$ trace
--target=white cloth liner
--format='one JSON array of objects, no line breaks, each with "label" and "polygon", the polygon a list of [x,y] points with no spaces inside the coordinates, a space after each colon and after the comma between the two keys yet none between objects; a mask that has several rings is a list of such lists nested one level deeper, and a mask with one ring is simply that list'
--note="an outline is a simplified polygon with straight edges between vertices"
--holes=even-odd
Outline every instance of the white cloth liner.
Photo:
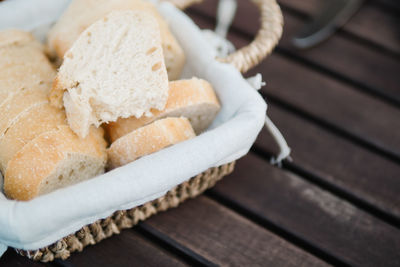
[{"label": "white cloth liner", "polygon": [[[197,27],[186,15],[167,3],[161,3],[158,7],[162,15],[167,19],[173,32],[185,51],[188,60],[184,70],[184,77],[196,76],[207,80],[212,83],[222,104],[222,109],[208,131],[193,139],[162,150],[88,181],[53,192],[26,202],[8,200],[0,193],[0,253],[7,246],[29,250],[37,249],[48,245],[78,230],[83,226],[110,215],[117,210],[129,209],[164,195],[167,191],[191,177],[208,169],[235,160],[247,153],[264,124],[266,104],[256,91],[245,81],[240,73],[232,66],[215,61],[212,56],[213,52]],[[69,1],[39,0],[12,0],[0,4],[0,29],[14,27],[30,30],[36,29],[49,22],[49,17],[54,21]],[[41,12],[46,5],[46,15]]]}]

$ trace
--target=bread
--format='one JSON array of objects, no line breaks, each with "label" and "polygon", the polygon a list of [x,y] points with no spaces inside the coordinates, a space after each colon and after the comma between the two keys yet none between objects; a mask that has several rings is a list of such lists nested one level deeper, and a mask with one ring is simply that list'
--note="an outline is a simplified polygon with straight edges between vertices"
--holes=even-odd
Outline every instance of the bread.
[{"label": "bread", "polygon": [[31,86],[31,89],[22,90],[14,94],[13,94],[0,105],[0,138],[2,138],[5,133],[18,119],[20,117],[29,112],[33,108],[37,106],[48,102],[47,96],[49,89],[48,87],[44,87],[39,85],[40,86]]},{"label": "bread", "polygon": [[81,139],[73,133],[66,123],[66,117],[64,112],[49,105],[48,97],[55,74],[54,70],[44,55],[43,48],[31,35],[20,31],[2,31],[0,35],[0,154],[0,168],[4,177],[4,191],[8,197],[20,200],[27,200],[56,189],[94,176],[103,172],[106,161],[106,143],[103,137],[103,129],[92,129],[87,138]]},{"label": "bread", "polygon": [[90,133],[86,138],[82,139],[73,133],[68,126],[60,126],[59,129],[43,133],[24,146],[9,162],[4,178],[4,189],[5,193],[9,198],[21,200],[29,200],[35,197],[55,190],[70,185],[83,181],[103,173],[106,159],[105,154],[105,141],[99,138],[101,129],[92,129]]},{"label": "bread", "polygon": [[55,71],[50,63],[43,53],[43,48],[41,44],[35,40],[31,34],[16,30],[7,30],[5,31],[0,31],[0,105],[12,94],[14,94],[23,89],[27,89],[41,85],[50,88],[52,82],[55,76]]},{"label": "bread", "polygon": [[109,168],[115,168],[124,165],[137,159],[140,157],[156,152],[166,147],[183,141],[195,137],[195,134],[188,119],[181,117],[183,118],[167,118],[156,121],[148,125],[138,129],[120,138],[113,143],[108,150]]},{"label": "bread", "polygon": [[214,119],[220,108],[218,100],[211,85],[206,81],[201,79],[193,78],[189,80],[182,80],[171,82],[169,84],[169,97],[165,109],[161,111],[153,110],[152,111],[153,116],[148,117],[144,116],[138,118],[132,117],[125,119],[120,119],[116,122],[105,125],[107,133],[112,142],[132,131],[150,123],[158,119],[166,117],[187,117],[192,124],[192,125],[197,135],[208,127]]},{"label": "bread", "polygon": [[50,31],[48,35],[48,46],[53,55],[62,58],[67,51],[82,32],[94,22],[102,18],[112,11],[121,10],[132,10],[145,11],[149,12],[157,19],[161,33],[162,45],[169,79],[174,80],[179,78],[185,61],[185,57],[182,49],[170,31],[168,25],[158,12],[154,5],[146,1],[140,0],[73,0],[67,9],[55,25]]},{"label": "bread", "polygon": [[139,117],[149,112],[151,108],[164,109],[168,95],[168,79],[162,54],[160,34],[157,22],[152,16],[145,12],[129,11],[115,11],[93,24],[82,33],[65,55],[64,60],[55,80],[50,98],[51,102],[56,106],[60,106],[60,98],[63,90],[68,90],[64,94],[63,99],[69,125],[73,131],[82,137],[86,137],[90,125],[98,126],[105,122],[116,121],[119,117],[126,118],[132,116]]},{"label": "bread", "polygon": [[44,103],[33,108],[28,112],[18,118],[13,126],[12,125],[0,140],[0,169],[2,173],[5,173],[7,165],[10,159],[26,144],[37,136],[45,132],[57,129],[58,126],[62,125],[66,125],[66,120],[65,113],[57,108],[51,107],[48,103]]},{"label": "bread", "polygon": [[43,48],[41,44],[29,33],[21,30],[15,29],[8,29],[6,30],[2,30],[0,33],[0,48],[2,48],[8,46],[25,46],[23,45],[35,46],[41,49]]}]

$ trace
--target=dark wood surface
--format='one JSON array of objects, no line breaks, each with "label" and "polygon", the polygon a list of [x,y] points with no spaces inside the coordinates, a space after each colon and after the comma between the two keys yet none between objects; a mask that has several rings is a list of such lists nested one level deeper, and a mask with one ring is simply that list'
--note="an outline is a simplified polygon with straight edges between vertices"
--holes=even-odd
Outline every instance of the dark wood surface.
[{"label": "dark wood surface", "polygon": [[[274,54],[246,75],[261,73],[268,84],[260,92],[268,101],[268,114],[282,131],[292,149],[292,161],[285,161],[281,168],[268,164],[270,157],[278,150],[270,135],[264,129],[248,155],[239,161],[233,174],[225,178],[203,196],[187,201],[178,208],[157,215],[133,228],[73,255],[67,260],[44,264],[31,262],[10,249],[0,260],[0,266],[180,266],[184,265],[275,266],[400,266],[400,27],[400,6],[397,0],[367,0],[360,10],[344,27],[328,40],[310,50],[296,50],[291,44],[291,39],[306,21],[319,10],[324,0],[280,0],[285,18],[284,35]],[[239,8],[229,38],[238,48],[251,41],[258,28],[258,11],[248,0],[239,0]],[[189,9],[188,13],[201,28],[213,28],[217,0],[208,0]]]}]

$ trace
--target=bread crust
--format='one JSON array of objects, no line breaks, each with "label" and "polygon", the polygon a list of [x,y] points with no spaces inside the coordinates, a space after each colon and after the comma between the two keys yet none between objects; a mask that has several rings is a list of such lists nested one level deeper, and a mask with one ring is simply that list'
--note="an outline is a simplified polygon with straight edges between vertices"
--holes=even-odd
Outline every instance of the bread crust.
[{"label": "bread crust", "polygon": [[140,157],[156,152],[166,147],[189,139],[195,137],[195,134],[188,119],[182,117],[180,118],[167,118],[156,121],[148,125],[138,129],[116,140],[107,151],[108,153],[108,167],[111,169],[124,165],[137,159]]},{"label": "bread crust", "polygon": [[61,109],[63,108],[63,96],[64,92],[66,89],[62,87],[58,77],[56,77],[53,82],[52,87],[49,94],[49,98],[50,104],[54,107]]},{"label": "bread crust", "polygon": [[[55,75],[55,70],[43,53],[41,46],[37,41],[19,41],[18,37],[10,36],[9,33],[0,32],[0,38],[3,38],[3,42],[8,44],[0,47],[0,105],[12,95],[24,90],[28,90],[32,88],[43,87],[50,89]],[[34,38],[28,34],[20,34],[24,36],[29,36],[25,38]],[[7,43],[6,35],[11,39]]]},{"label": "bread crust", "polygon": [[60,110],[50,106],[47,102],[35,107],[27,113],[20,117],[13,126],[9,128],[7,132],[0,140],[0,172],[5,173],[8,161],[25,145],[37,136],[45,132],[57,129],[57,126],[66,125],[66,118],[65,113]]},{"label": "bread crust", "polygon": [[22,46],[27,45],[34,46],[42,50],[43,50],[43,46],[36,40],[35,39],[31,33],[16,29],[9,29],[5,30],[0,31],[0,49],[4,48],[8,46]]},{"label": "bread crust", "polygon": [[[119,138],[133,131],[158,119],[170,116],[185,117],[189,118],[191,120],[190,115],[198,116],[198,115],[207,117],[208,121],[201,125],[196,125],[192,123],[194,130],[198,134],[204,130],[215,117],[220,108],[220,105],[216,95],[211,85],[207,81],[193,77],[192,79],[169,82],[169,95],[165,109],[161,111],[153,109],[150,117],[143,116],[139,118],[133,117],[118,120],[105,125],[106,132],[112,142],[116,141]],[[206,107],[205,110],[200,110],[200,106]]]},{"label": "bread crust", "polygon": [[12,95],[7,99],[0,105],[0,137],[1,139],[9,127],[10,127],[17,121],[20,116],[39,105],[41,105],[48,102],[47,96],[48,92],[48,87],[38,86],[33,86],[27,90],[23,90]]},{"label": "bread crust", "polygon": [[79,155],[85,155],[94,158],[105,165],[106,159],[105,149],[106,145],[105,141],[99,138],[101,134],[101,129],[92,128],[91,132],[86,138],[82,139],[75,135],[68,126],[59,126],[58,129],[41,134],[27,144],[9,161],[4,180],[4,190],[6,195],[10,198],[20,200],[29,200],[37,196],[40,190],[41,182],[56,171],[58,164],[70,156]]}]

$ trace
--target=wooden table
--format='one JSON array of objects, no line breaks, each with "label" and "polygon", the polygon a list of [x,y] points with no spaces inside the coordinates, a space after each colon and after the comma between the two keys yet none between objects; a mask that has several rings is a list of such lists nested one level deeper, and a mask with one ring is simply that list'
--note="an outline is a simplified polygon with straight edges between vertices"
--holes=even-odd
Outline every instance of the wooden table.
[{"label": "wooden table", "polygon": [[[186,202],[178,208],[155,216],[134,228],[75,254],[66,261],[57,261],[51,264],[33,263],[9,250],[0,261],[0,266],[40,266],[47,265],[70,266],[168,266],[173,265],[302,266],[346,265],[363,266],[400,266],[400,43],[399,2],[395,0],[369,0],[350,22],[340,31],[326,42],[312,49],[304,51],[295,50],[291,45],[293,35],[316,9],[321,0],[281,0],[285,21],[284,36],[275,53],[248,74],[262,73],[268,85],[260,91],[269,103],[268,113],[282,131],[292,149],[293,162],[284,162],[282,169],[268,164],[269,158],[277,149],[266,131],[261,133],[250,153],[238,162],[234,173],[220,182],[203,196]],[[239,9],[230,38],[238,48],[252,40],[258,27],[258,14],[256,9],[245,0],[239,0]],[[210,0],[187,11],[202,28],[213,28],[216,1]]]}]

